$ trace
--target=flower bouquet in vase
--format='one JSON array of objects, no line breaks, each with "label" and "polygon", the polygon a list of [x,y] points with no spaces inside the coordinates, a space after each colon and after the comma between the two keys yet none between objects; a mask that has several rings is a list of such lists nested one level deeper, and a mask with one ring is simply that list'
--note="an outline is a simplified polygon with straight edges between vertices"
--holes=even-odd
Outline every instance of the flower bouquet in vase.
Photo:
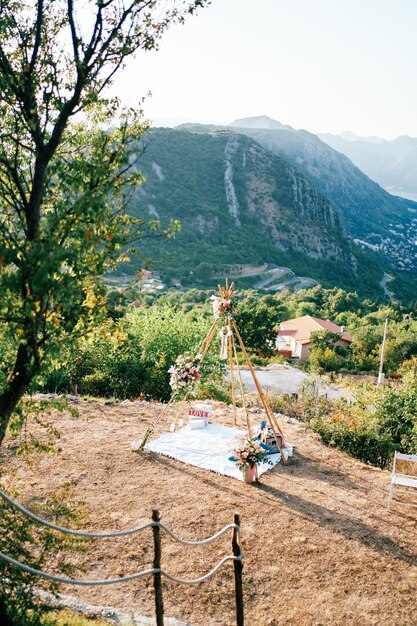
[{"label": "flower bouquet in vase", "polygon": [[243,479],[245,482],[250,483],[255,479],[256,475],[257,466],[262,463],[272,464],[268,458],[267,451],[262,446],[260,441],[247,435],[238,439],[238,443],[231,450],[233,457],[238,468],[241,470]]}]

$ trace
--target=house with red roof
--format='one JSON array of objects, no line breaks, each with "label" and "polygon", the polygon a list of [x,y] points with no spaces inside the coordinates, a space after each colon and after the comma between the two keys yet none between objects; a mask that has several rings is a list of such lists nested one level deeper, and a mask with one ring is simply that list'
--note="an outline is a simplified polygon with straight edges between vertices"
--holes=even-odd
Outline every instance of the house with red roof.
[{"label": "house with red roof", "polygon": [[301,360],[307,359],[309,355],[309,347],[311,344],[311,340],[310,336],[312,332],[323,330],[328,330],[340,334],[340,338],[335,345],[347,348],[353,340],[351,336],[345,332],[344,327],[336,324],[328,320],[324,320],[307,315],[283,322],[275,329],[277,332],[276,348],[278,353],[288,358],[295,358]]}]

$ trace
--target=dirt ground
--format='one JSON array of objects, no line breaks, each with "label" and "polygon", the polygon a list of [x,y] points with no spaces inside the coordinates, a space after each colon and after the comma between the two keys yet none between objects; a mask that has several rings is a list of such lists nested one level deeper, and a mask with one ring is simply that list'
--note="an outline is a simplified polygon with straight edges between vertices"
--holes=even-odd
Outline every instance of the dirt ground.
[{"label": "dirt ground", "polygon": [[[79,401],[80,418],[59,414],[56,424],[61,433],[59,454],[32,453],[29,463],[14,454],[13,447],[3,449],[0,466],[2,487],[19,489],[21,501],[30,506],[59,495],[74,506],[82,504],[85,530],[121,530],[149,520],[153,506],[159,509],[164,522],[183,538],[199,539],[209,535],[232,521],[234,511],[240,511],[244,549],[244,587],[246,624],[253,626],[276,625],[415,625],[417,612],[417,509],[397,507],[387,512],[387,495],[390,473],[365,465],[321,444],[317,436],[298,423],[282,423],[287,438],[296,448],[287,466],[281,464],[264,474],[260,484],[249,485],[153,453],[141,454],[130,451],[131,440],[138,439],[160,410],[162,406],[135,402],[106,405],[100,401]],[[164,581],[165,614],[196,626],[234,625],[233,565],[229,562],[211,581],[191,587]],[[130,538],[95,541],[84,554],[74,557],[85,566],[84,578],[120,576],[152,566],[152,543],[151,530]],[[62,588],[62,592],[96,605],[131,608],[153,616],[154,606],[151,578],[120,585],[97,588]],[[223,555],[230,552],[230,535],[203,548],[181,546],[163,535],[163,567],[170,572],[188,578],[203,574]],[[216,402],[211,420],[231,425],[231,412]],[[158,431],[166,430],[173,415],[168,411]],[[176,406],[175,417],[186,417],[186,406]]]}]

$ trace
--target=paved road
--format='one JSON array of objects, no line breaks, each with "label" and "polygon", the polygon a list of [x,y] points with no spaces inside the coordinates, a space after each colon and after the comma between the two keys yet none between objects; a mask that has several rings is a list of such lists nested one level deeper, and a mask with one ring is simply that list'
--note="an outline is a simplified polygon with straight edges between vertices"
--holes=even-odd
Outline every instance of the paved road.
[{"label": "paved road", "polygon": [[[347,390],[328,385],[314,378],[308,374],[290,366],[284,366],[276,369],[266,370],[255,370],[258,379],[262,387],[266,391],[272,391],[284,394],[298,393],[303,382],[310,380],[318,382],[318,395],[326,395],[330,399],[336,399],[343,397],[354,402],[354,397],[352,393]],[[249,370],[241,370],[243,383],[249,391],[255,391],[255,386],[251,374]]]},{"label": "paved road", "polygon": [[264,275],[266,272],[267,277],[262,279],[256,283],[255,282],[254,288],[259,289],[265,287],[273,281],[281,278],[286,275],[291,279],[295,278],[295,274],[290,268],[282,267],[274,268],[265,270]]}]

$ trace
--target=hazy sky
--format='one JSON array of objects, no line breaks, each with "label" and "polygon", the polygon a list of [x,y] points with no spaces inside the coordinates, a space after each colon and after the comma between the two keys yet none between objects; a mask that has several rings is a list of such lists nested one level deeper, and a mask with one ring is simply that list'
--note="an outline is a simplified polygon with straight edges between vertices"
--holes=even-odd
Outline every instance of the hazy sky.
[{"label": "hazy sky", "polygon": [[187,20],[185,26],[175,26],[165,35],[158,52],[139,54],[119,76],[114,91],[126,102],[134,106],[148,90],[154,95],[144,103],[145,115],[156,123],[180,123],[185,120],[226,123],[240,117],[266,114],[285,124],[315,132],[341,132],[348,129],[361,135],[378,135],[390,139],[402,134],[417,136],[417,0],[213,0],[211,5]]}]

